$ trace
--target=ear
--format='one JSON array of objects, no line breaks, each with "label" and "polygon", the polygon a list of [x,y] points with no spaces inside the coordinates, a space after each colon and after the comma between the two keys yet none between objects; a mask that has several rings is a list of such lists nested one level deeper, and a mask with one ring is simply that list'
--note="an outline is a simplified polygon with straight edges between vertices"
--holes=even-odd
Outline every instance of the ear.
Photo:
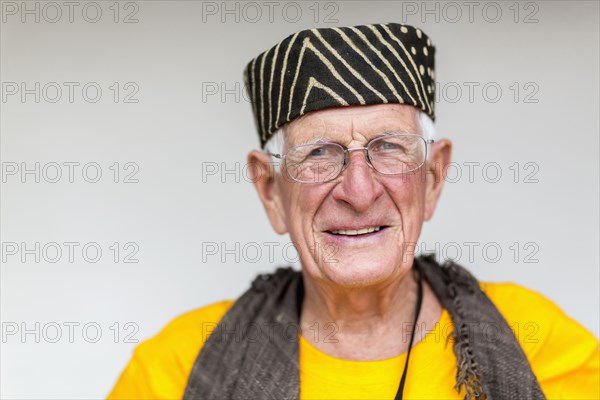
[{"label": "ear", "polygon": [[430,146],[430,155],[426,165],[425,200],[424,219],[427,221],[431,219],[433,215],[439,198],[441,193],[451,159],[451,153],[452,143],[446,138],[436,142]]},{"label": "ear", "polygon": [[276,173],[275,166],[270,155],[264,152],[258,150],[254,150],[249,153],[247,158],[249,175],[255,187],[273,228],[279,234],[283,234],[287,233],[287,227],[285,221],[285,212],[283,206],[281,192],[281,183],[276,178]]}]

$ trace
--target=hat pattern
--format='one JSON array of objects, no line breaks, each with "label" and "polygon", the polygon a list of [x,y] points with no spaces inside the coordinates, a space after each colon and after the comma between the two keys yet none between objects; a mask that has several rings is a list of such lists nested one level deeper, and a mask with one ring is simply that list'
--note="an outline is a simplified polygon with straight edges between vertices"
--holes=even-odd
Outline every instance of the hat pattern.
[{"label": "hat pattern", "polygon": [[251,101],[256,125],[262,147],[279,127],[309,112],[332,107],[355,105],[398,103],[414,105],[435,119],[434,109],[435,87],[434,57],[435,49],[430,40],[420,29],[407,25],[389,23],[348,27],[312,29],[301,31],[288,37],[270,49],[260,54],[249,63],[244,72],[244,82]]}]

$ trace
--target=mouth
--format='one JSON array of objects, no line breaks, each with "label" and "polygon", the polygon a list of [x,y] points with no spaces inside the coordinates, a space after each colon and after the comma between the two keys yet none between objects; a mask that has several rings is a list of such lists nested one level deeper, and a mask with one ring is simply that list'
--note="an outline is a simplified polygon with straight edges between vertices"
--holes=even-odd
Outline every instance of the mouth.
[{"label": "mouth", "polygon": [[361,237],[373,235],[387,228],[387,226],[374,226],[358,229],[347,229],[331,230],[327,230],[326,232],[333,235],[340,236]]}]

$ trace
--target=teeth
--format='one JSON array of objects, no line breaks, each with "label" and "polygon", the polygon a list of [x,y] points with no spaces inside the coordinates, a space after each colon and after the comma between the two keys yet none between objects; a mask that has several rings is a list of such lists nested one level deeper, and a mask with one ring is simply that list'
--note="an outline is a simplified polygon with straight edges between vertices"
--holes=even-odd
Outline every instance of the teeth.
[{"label": "teeth", "polygon": [[358,230],[336,230],[332,231],[333,234],[344,235],[351,235],[349,236],[361,235],[378,231],[382,228],[380,226],[378,227],[374,227],[366,228]]}]

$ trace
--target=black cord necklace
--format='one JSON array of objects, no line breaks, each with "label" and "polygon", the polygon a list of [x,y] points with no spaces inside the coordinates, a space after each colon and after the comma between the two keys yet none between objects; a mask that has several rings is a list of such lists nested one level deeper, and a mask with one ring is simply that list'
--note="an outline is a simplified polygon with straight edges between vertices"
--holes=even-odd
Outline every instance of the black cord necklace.
[{"label": "black cord necklace", "polygon": [[406,360],[403,373],[401,379],[398,390],[395,397],[395,400],[402,400],[408,367],[409,359],[414,339],[416,328],[417,323],[421,308],[423,295],[423,291],[422,274],[420,270],[416,267],[418,275],[418,291],[416,308],[414,320],[410,338],[409,345],[407,352]]}]

